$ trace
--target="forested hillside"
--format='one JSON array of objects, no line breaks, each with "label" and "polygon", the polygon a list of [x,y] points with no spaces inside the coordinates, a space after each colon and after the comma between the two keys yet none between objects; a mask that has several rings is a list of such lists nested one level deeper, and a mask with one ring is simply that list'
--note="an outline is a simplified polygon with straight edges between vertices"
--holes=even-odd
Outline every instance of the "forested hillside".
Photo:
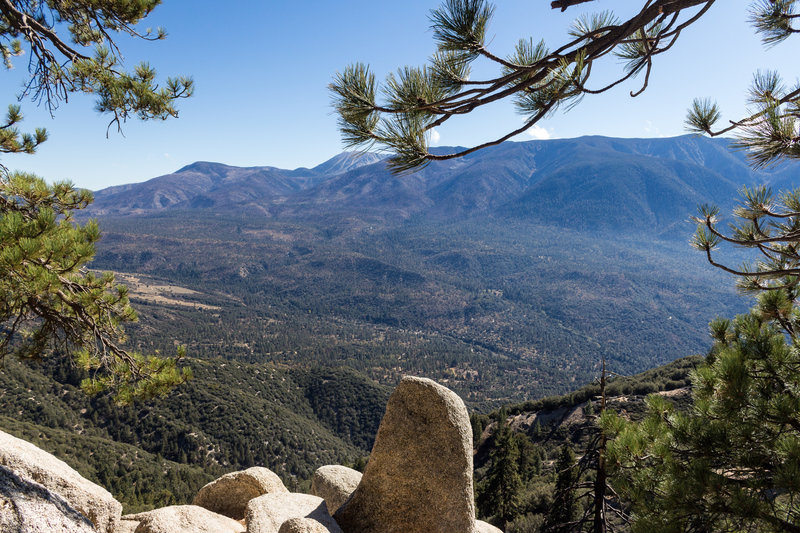
[{"label": "forested hillside", "polygon": [[151,507],[156,503],[190,501],[197,489],[221,473],[257,465],[267,466],[284,478],[288,486],[298,487],[309,479],[314,469],[324,464],[353,462],[369,452],[390,391],[345,368],[290,369],[283,365],[234,362],[218,359],[188,361],[196,377],[163,399],[126,406],[114,405],[108,395],[90,399],[77,388],[82,373],[66,365],[8,363],[0,376],[0,428],[32,442],[55,454],[110,491],[131,510]]},{"label": "forested hillside", "polygon": [[[142,405],[122,407],[112,405],[107,398],[89,399],[73,385],[79,374],[72,368],[11,363],[0,376],[3,393],[0,397],[0,429],[27,440],[58,456],[90,479],[109,489],[129,512],[191,501],[199,488],[222,473],[262,464],[278,472],[290,488],[307,489],[312,471],[325,464],[358,464],[369,452],[390,390],[361,379],[353,371],[320,368],[304,372],[275,365],[254,365],[211,360],[190,362],[197,378],[165,399]],[[582,413],[588,402],[597,400],[598,389],[595,383],[564,396],[554,396],[472,416],[476,452],[475,465],[478,487],[487,475],[501,417],[509,424],[524,453],[521,468],[524,482],[519,516],[541,513],[553,499],[553,465],[561,446],[567,444],[579,452],[585,446],[589,423]],[[612,407],[636,419],[644,411],[643,395],[661,391],[684,391],[670,396],[685,402],[689,371],[703,359],[695,356],[632,377],[617,379],[609,386]]]}]

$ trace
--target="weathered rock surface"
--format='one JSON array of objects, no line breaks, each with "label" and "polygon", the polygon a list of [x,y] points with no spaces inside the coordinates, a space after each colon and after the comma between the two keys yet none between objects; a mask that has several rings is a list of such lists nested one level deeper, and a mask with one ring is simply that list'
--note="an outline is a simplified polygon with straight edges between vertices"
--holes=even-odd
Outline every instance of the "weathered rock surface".
[{"label": "weathered rock surface", "polygon": [[0,533],[50,533],[54,532],[97,533],[92,524],[87,518],[72,507],[59,495],[52,492],[40,484],[25,478],[5,466],[0,466]]},{"label": "weathered rock surface", "polygon": [[322,525],[321,523],[313,519],[307,518],[293,518],[284,522],[277,533],[329,533],[331,530]]},{"label": "weathered rock surface", "polygon": [[351,497],[336,513],[335,519],[345,533],[455,533],[474,533],[475,527],[472,476],[472,434],[468,413],[462,401],[456,394],[428,379],[405,377],[391,395],[361,482]]},{"label": "weathered rock surface", "polygon": [[114,499],[108,491],[84,478],[65,463],[52,455],[25,441],[0,431],[0,466],[5,466],[21,477],[34,481],[63,498],[69,505],[89,519],[100,533],[113,533],[120,518],[123,506]]},{"label": "weathered rock surface", "polygon": [[252,498],[271,493],[285,493],[289,492],[279,477],[269,469],[262,467],[252,467],[243,471],[234,472],[224,475],[201,488],[192,503],[219,514],[238,520],[244,518],[247,504]]},{"label": "weathered rock surface", "polygon": [[115,533],[135,533],[136,530],[140,522],[137,520],[127,520],[124,515],[115,529]]},{"label": "weathered rock surface", "polygon": [[475,525],[475,533],[503,533],[502,530],[484,521],[476,520]]},{"label": "weathered rock surface", "polygon": [[254,499],[248,504],[246,513],[247,533],[278,533],[283,523],[293,518],[306,518],[314,520],[324,527],[324,531],[331,533],[339,533],[343,532],[331,516],[323,499],[312,495],[293,493],[274,493],[264,495]]},{"label": "weathered rock surface", "polygon": [[134,533],[245,533],[245,526],[230,518],[210,511],[202,507],[191,505],[178,505],[161,508],[151,511],[126,516],[127,519],[140,521]]},{"label": "weathered rock surface", "polygon": [[354,491],[362,479],[362,473],[356,470],[347,467],[336,465],[329,465],[318,468],[315,472],[312,479],[311,494],[318,496],[324,499],[331,514],[335,513]]}]

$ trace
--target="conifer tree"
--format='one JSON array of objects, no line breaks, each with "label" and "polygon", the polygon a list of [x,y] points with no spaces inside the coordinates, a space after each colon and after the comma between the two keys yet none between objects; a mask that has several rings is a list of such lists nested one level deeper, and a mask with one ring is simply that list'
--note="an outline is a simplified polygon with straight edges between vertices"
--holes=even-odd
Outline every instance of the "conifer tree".
[{"label": "conifer tree", "polygon": [[556,475],[556,483],[553,502],[542,530],[548,533],[568,533],[573,531],[573,524],[577,514],[576,503],[576,486],[578,479],[575,454],[571,447],[565,444],[561,448],[555,467]]},{"label": "conifer tree", "polygon": [[[0,363],[9,353],[28,358],[45,356],[48,352],[71,353],[78,364],[93,373],[83,384],[90,393],[115,388],[119,402],[162,393],[190,376],[176,367],[183,350],[173,359],[130,353],[121,346],[124,339],[123,324],[136,319],[125,288],[116,285],[112,274],[96,275],[85,268],[92,258],[99,233],[96,222],[79,225],[72,213],[89,205],[92,195],[63,181],[50,185],[38,177],[23,173],[9,173],[4,167],[0,169]],[[176,100],[192,95],[192,80],[184,77],[170,78],[159,84],[154,70],[145,63],[125,72],[115,38],[123,34],[155,41],[165,37],[163,30],[139,32],[138,24],[159,4],[161,0],[79,0],[67,2],[43,2],[24,0],[1,0],[0,5],[0,52],[8,69],[24,54],[29,76],[19,99],[30,99],[49,108],[52,113],[75,92],[94,95],[97,110],[110,116],[109,127],[120,127],[129,117],[145,120],[177,117]],[[22,118],[20,106],[13,103],[0,127],[0,153],[32,153],[48,138],[44,128],[22,134],[17,127]]]},{"label": "conifer tree", "polygon": [[787,297],[784,289],[762,293],[754,310],[731,321],[719,319],[710,324],[715,343],[705,365],[697,369],[693,376],[693,408],[687,413],[678,412],[671,403],[658,396],[648,397],[648,417],[638,425],[611,416],[604,417],[604,425],[615,437],[609,448],[609,461],[616,466],[617,486],[634,505],[634,531],[660,532],[685,531],[800,531],[800,356],[796,336],[789,335],[780,322],[797,321],[798,309]]},{"label": "conifer tree", "polygon": [[[736,276],[739,290],[756,296],[757,303],[748,315],[712,321],[710,329],[714,344],[703,365],[693,375],[693,407],[689,413],[680,413],[661,397],[648,398],[648,418],[640,424],[629,424],[610,415],[603,419],[608,431],[617,435],[610,449],[620,490],[634,503],[634,531],[800,531],[800,317],[798,284],[800,280],[800,189],[775,195],[766,187],[742,188],[742,199],[728,232],[720,228],[719,208],[701,205],[693,246],[705,253],[709,263]],[[750,98],[760,109],[743,128],[747,135],[739,144],[753,152],[756,165],[797,157],[797,89],[786,90],[776,75],[758,74]],[[757,259],[733,268],[717,257],[725,246],[756,251]],[[792,25],[794,2],[783,2],[775,12],[776,19]],[[789,27],[782,33],[767,34],[773,39],[795,32]]]},{"label": "conifer tree", "polygon": [[505,417],[498,422],[498,428],[494,437],[494,446],[490,456],[490,466],[485,478],[479,489],[478,504],[484,515],[494,516],[502,527],[515,518],[519,512],[521,491],[523,486],[519,471],[520,454],[517,442],[511,429],[505,422]]},{"label": "conifer tree", "polygon": [[[566,450],[562,449],[562,454],[556,467],[558,475],[554,502],[545,525],[545,531],[551,531],[556,533],[586,531],[594,533],[603,533],[620,530],[617,526],[626,527],[629,521],[629,517],[620,504],[618,497],[610,482],[606,457],[608,442],[608,433],[606,428],[598,422],[607,410],[606,390],[609,374],[603,359],[601,374],[599,378],[599,408],[598,415],[588,415],[586,424],[591,436],[590,440],[582,451],[583,455],[576,462],[573,450],[565,445]],[[587,405],[592,406],[591,400]]]},{"label": "conifer tree", "polygon": [[[775,199],[766,187],[744,188],[742,204],[734,213],[739,222],[733,224],[730,237],[718,228],[717,208],[702,207],[693,244],[705,253],[710,263],[736,275],[740,290],[756,295],[756,304],[749,314],[713,321],[709,327],[714,344],[703,365],[693,373],[693,407],[687,414],[676,411],[673,405],[659,397],[648,397],[648,417],[640,424],[630,424],[610,415],[602,420],[607,430],[616,436],[609,450],[620,490],[634,503],[634,531],[800,531],[800,308],[798,302],[800,223],[800,191],[786,192]],[[713,256],[722,243],[757,251],[760,260],[735,268],[724,265]]]}]

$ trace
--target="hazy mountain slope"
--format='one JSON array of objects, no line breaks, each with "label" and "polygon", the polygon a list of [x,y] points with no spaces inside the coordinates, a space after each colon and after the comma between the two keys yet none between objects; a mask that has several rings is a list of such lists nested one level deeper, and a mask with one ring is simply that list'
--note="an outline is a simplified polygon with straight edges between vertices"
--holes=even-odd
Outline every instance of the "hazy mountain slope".
[{"label": "hazy mountain slope", "polygon": [[665,160],[647,156],[633,155],[623,159],[612,153],[582,158],[542,177],[521,196],[500,209],[500,214],[528,218],[544,223],[585,230],[608,230],[651,233],[667,235],[677,229],[676,224],[682,225],[701,203],[717,200],[727,208],[736,196],[740,184],[717,172],[686,161]]},{"label": "hazy mountain slope", "polygon": [[313,169],[284,170],[273,167],[238,167],[210,162],[197,162],[186,166],[173,173],[155,178],[141,183],[112,187],[97,192],[91,210],[96,215],[111,214],[140,213],[172,208],[217,208],[238,209],[246,205],[259,207],[311,186],[319,181],[321,177],[335,175],[380,161],[380,157],[374,154],[367,154],[359,158],[351,154],[343,153]]},{"label": "hazy mountain slope", "polygon": [[119,187],[114,187],[97,192],[91,211],[97,215],[113,213],[138,213],[177,207],[194,208],[206,208],[214,206],[232,206],[246,203],[254,199],[272,198],[282,196],[301,188],[309,181],[307,177],[291,177],[288,172],[269,167],[241,168],[215,163],[199,162],[183,168],[174,173],[136,184]]}]

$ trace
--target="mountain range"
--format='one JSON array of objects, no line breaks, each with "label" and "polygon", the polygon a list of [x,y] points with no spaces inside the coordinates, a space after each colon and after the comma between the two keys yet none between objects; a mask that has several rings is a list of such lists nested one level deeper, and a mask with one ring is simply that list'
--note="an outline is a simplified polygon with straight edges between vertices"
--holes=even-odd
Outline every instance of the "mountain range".
[{"label": "mountain range", "polygon": [[[314,218],[324,215],[347,216],[352,212],[395,221],[418,217],[436,219],[485,215],[520,218],[544,224],[584,229],[595,228],[613,229],[631,225],[634,230],[667,235],[697,204],[713,201],[729,206],[742,184],[766,183],[775,189],[791,188],[798,166],[784,165],[758,172],[753,171],[742,152],[731,151],[729,140],[685,136],[667,139],[620,139],[597,137],[502,144],[458,159],[433,163],[416,173],[400,176],[390,175],[380,155],[343,153],[311,169],[284,170],[273,167],[237,167],[201,161],[184,167],[175,172],[141,183],[112,187],[97,192],[90,212],[97,216],[147,214],[168,210],[193,209],[245,212],[272,219]],[[437,150],[444,154],[456,148],[441,148]]]}]

